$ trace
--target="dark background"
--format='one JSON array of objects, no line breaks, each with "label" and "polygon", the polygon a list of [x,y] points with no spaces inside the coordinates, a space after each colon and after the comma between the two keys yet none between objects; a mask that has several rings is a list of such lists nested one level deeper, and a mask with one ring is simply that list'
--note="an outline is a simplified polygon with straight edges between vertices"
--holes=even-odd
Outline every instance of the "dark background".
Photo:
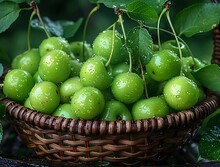
[{"label": "dark background", "polygon": [[[82,33],[85,20],[89,13],[95,5],[90,3],[88,0],[67,0],[63,1],[59,0],[48,0],[44,1],[41,1],[38,5],[42,17],[46,16],[47,17],[54,21],[59,20],[64,20],[77,21],[80,17],[84,18],[84,21],[77,33],[74,37],[68,39],[69,42],[77,40],[82,40]],[[0,34],[0,49],[1,53],[7,54],[11,61],[15,56],[27,50],[27,31],[28,23],[31,11],[21,11],[19,16],[17,20],[11,25],[9,29],[4,32]],[[91,44],[96,36],[116,21],[117,17],[114,13],[113,9],[106,8],[103,4],[100,8],[96,13],[94,13],[89,21],[86,38],[86,41]],[[211,32],[207,32],[193,36],[192,38],[186,38],[182,37],[188,44],[193,52],[194,56],[200,58],[204,60],[209,61],[212,54],[213,45],[212,42],[212,36]],[[31,28],[31,43],[32,47],[38,47],[42,40],[46,38],[45,32]],[[178,12],[188,5],[192,4],[192,1],[176,1],[172,1],[172,6],[170,12],[172,20]],[[124,13],[123,17],[125,21],[124,23],[127,34],[129,29],[138,24],[128,19]],[[165,29],[170,30],[165,16],[163,16],[161,24],[161,28]],[[164,40],[172,38],[166,34],[161,33],[161,38],[164,42]],[[200,2],[209,1],[207,0],[194,0],[193,3]],[[156,32],[150,32],[154,39],[157,39],[155,33]],[[28,4],[21,4],[21,7],[28,7]],[[120,28],[118,27],[118,28],[120,32]],[[157,41],[153,41],[156,43]]]}]

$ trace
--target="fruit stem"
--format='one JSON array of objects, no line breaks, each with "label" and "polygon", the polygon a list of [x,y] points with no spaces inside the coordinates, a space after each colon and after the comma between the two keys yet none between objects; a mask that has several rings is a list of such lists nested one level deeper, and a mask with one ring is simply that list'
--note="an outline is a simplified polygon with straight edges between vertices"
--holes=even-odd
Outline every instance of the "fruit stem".
[{"label": "fruit stem", "polygon": [[39,17],[38,18],[42,25],[47,37],[49,38],[50,36],[43,21],[41,17],[39,9],[35,1],[32,1],[31,3],[32,9],[37,13],[35,14]]},{"label": "fruit stem", "polygon": [[167,10],[166,15],[168,22],[174,35],[175,39],[176,40],[179,52],[180,56],[181,64],[180,76],[181,75],[183,74],[183,65],[182,52],[180,46],[179,41],[173,26],[169,15],[169,10]]},{"label": "fruit stem", "polygon": [[115,23],[113,26],[112,40],[111,52],[108,60],[106,64],[105,65],[106,67],[109,66],[109,65],[111,61],[114,49],[114,45],[115,33]]},{"label": "fruit stem", "polygon": [[120,13],[119,17],[119,21],[121,26],[124,39],[124,41],[126,41],[126,37],[125,28],[124,28],[122,15]]},{"label": "fruit stem", "polygon": [[126,46],[126,39],[127,39],[124,26],[123,24],[122,11],[118,10],[115,10],[115,13],[118,15],[119,19],[118,20],[121,26],[122,31],[124,40],[125,48],[128,54],[129,58],[129,72],[133,71],[132,70],[132,59],[131,54],[127,47]]},{"label": "fruit stem", "polygon": [[82,39],[83,45],[83,62],[85,59],[85,53],[84,55],[85,51],[85,46],[84,45],[86,36],[87,28],[89,20],[93,13],[94,13],[99,10],[100,6],[98,3],[97,6],[96,6],[91,10],[86,19],[85,24],[83,30],[83,35]]},{"label": "fruit stem", "polygon": [[164,14],[167,10],[167,8],[164,8],[160,14],[158,19],[157,26],[157,30],[158,44],[159,50],[161,50],[161,46],[160,33],[160,25],[161,19]]},{"label": "fruit stem", "polygon": [[147,87],[146,83],[146,79],[144,73],[144,71],[140,58],[139,61],[141,72],[142,77],[144,84],[145,94],[146,98],[149,98]]},{"label": "fruit stem", "polygon": [[[181,37],[177,36],[177,37],[180,41],[184,43],[184,44],[187,48],[187,50],[188,50],[191,57],[194,57],[192,52],[188,45]],[[158,28],[154,27],[143,25],[143,28],[145,28],[149,30],[158,30],[156,29]],[[160,31],[164,32],[173,36],[175,35],[173,33],[169,31],[164,29],[160,29]]]},{"label": "fruit stem", "polygon": [[31,47],[30,36],[31,22],[33,18],[33,16],[36,14],[35,9],[31,14],[28,25],[28,32],[27,36],[28,34],[27,38],[28,46],[28,50],[31,50]]}]

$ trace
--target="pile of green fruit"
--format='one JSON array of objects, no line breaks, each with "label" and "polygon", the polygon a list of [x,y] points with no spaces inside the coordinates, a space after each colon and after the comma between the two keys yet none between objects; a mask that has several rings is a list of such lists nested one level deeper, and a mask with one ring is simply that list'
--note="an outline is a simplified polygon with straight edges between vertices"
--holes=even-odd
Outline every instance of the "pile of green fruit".
[{"label": "pile of green fruit", "polygon": [[[135,61],[135,57],[124,44],[122,35],[116,30],[110,30],[109,29],[100,33],[94,40],[92,45],[81,41],[68,42],[65,38],[59,37],[49,37],[41,42],[38,48],[28,50],[14,58],[12,64],[12,68],[7,74],[4,80],[3,92],[6,96],[28,108],[47,114],[75,119],[98,120],[105,120],[109,121],[118,120],[137,120],[151,118],[159,116],[164,116],[173,112],[189,109],[205,98],[205,94],[202,88],[194,78],[190,74],[194,69],[198,69],[207,65],[198,59],[189,56],[189,51],[181,41],[179,43],[181,47],[178,47],[175,40],[164,41],[161,45],[161,49],[155,46],[153,54],[151,53],[150,60],[146,63],[140,59]],[[180,49],[183,57],[179,56]]]}]

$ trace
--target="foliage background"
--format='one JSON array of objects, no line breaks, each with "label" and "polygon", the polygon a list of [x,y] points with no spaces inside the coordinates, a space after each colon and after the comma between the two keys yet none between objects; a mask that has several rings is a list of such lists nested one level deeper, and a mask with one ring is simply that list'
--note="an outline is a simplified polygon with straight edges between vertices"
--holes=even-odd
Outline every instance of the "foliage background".
[{"label": "foliage background", "polygon": [[[54,21],[59,20],[66,20],[77,21],[80,17],[84,18],[84,21],[77,33],[74,37],[68,39],[69,41],[82,40],[82,33],[85,19],[94,6],[94,4],[92,4],[87,0],[67,0],[63,1],[59,0],[48,0],[46,1],[41,1],[38,6],[42,17],[46,16],[47,17]],[[4,32],[0,34],[0,56],[7,56],[9,59],[7,65],[9,66],[12,59],[17,55],[27,50],[27,30],[28,22],[31,11],[21,11],[18,19],[13,23],[9,29]],[[113,10],[105,7],[103,4],[100,8],[95,14],[93,14],[89,22],[88,26],[86,39],[88,43],[92,44],[93,40],[100,32],[104,30],[117,20]],[[212,36],[211,32],[195,35],[191,38],[186,38],[184,39],[190,47],[195,57],[197,57],[207,61],[210,61],[213,49]],[[38,30],[31,28],[31,43],[32,47],[38,47],[41,42],[46,36],[43,31]],[[193,2],[188,1],[181,1],[173,0],[171,10],[171,17],[175,17],[176,13]],[[125,29],[129,30],[128,29],[132,27],[136,24],[130,20],[124,15],[125,25]],[[170,30],[165,17],[163,17],[162,20],[161,27]],[[166,34],[161,33],[161,39],[164,40],[172,38]],[[156,32],[150,32],[153,36],[156,44]],[[209,1],[207,0],[194,0],[193,4],[194,3],[199,2]]]}]

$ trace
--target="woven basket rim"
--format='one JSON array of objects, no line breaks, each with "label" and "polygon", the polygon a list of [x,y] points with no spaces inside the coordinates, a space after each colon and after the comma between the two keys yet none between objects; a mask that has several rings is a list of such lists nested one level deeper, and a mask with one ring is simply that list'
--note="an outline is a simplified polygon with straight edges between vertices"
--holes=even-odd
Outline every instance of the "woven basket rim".
[{"label": "woven basket rim", "polygon": [[193,122],[201,121],[207,116],[216,110],[220,105],[220,95],[216,93],[209,93],[203,101],[192,108],[191,109],[179,111],[175,113],[172,113],[163,117],[158,117],[140,120],[135,121],[133,120],[122,121],[122,120],[111,121],[89,120],[76,120],[68,118],[54,116],[42,113],[38,111],[27,108],[6,97],[0,99],[5,105],[6,113],[12,120],[23,121],[28,124],[35,126],[37,126],[42,129],[49,129],[58,131],[63,132],[69,131],[71,133],[77,133],[83,135],[109,135],[129,133],[147,132],[165,129],[168,128],[174,128],[187,125]]}]

